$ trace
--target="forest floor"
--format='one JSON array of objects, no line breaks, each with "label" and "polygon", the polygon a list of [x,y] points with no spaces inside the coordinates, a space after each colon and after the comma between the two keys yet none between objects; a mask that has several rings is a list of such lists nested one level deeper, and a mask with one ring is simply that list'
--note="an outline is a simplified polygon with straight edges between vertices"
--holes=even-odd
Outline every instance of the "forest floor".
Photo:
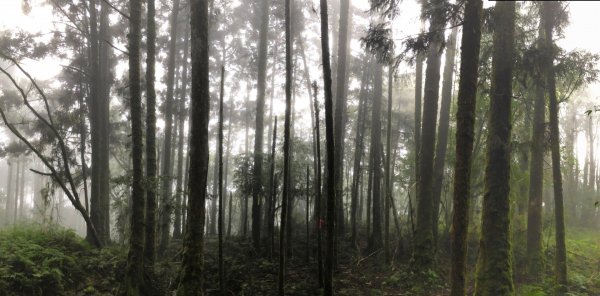
[{"label": "forest floor", "polygon": [[[124,271],[126,255],[126,248],[122,246],[112,246],[99,250],[92,248],[72,232],[54,228],[41,228],[32,226],[21,226],[0,231],[0,295],[115,295]],[[434,271],[415,273],[409,268],[408,257],[391,256],[384,264],[373,255],[360,254],[354,247],[342,242],[339,249],[339,263],[333,280],[337,295],[448,295],[449,265],[446,251],[438,253],[438,266]],[[227,295],[276,295],[277,285],[278,255],[274,253],[273,260],[269,259],[268,252],[259,257],[253,253],[250,241],[234,238],[226,239],[224,255]],[[567,237],[570,295],[600,295],[600,232],[595,230],[570,228],[567,232]],[[287,261],[286,295],[320,295],[316,259],[311,252],[308,265],[306,259],[306,243],[300,236],[291,247],[292,255]],[[155,287],[156,295],[165,295],[176,286],[181,246],[181,241],[174,240],[163,260],[157,264],[156,274],[148,278]],[[516,295],[553,295],[553,237],[546,237],[546,265],[543,280],[534,281],[519,272],[515,273]],[[218,295],[218,271],[217,242],[215,237],[208,237],[206,244],[205,267],[205,279],[206,295]],[[516,270],[521,270],[521,246],[517,244],[514,248]],[[468,288],[472,293],[473,273],[471,269]],[[474,255],[469,258],[469,265],[474,266]],[[476,247],[476,241],[472,241],[470,247]],[[317,247],[311,244],[310,248],[313,252]]]}]

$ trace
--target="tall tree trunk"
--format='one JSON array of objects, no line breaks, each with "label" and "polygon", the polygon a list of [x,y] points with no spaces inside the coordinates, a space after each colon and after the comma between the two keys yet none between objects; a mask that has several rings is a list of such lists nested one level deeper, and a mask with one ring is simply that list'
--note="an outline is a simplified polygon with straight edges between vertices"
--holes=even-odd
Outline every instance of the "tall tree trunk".
[{"label": "tall tree trunk", "polygon": [[169,241],[173,203],[171,195],[172,191],[172,172],[171,157],[172,141],[173,119],[173,101],[175,81],[175,60],[177,53],[176,46],[178,38],[177,33],[177,29],[180,0],[173,0],[172,11],[170,22],[170,37],[167,70],[167,88],[165,102],[165,128],[162,166],[161,177],[161,212],[159,229],[160,239],[158,249],[158,254],[163,254],[167,247]]},{"label": "tall tree trunk", "polygon": [[593,122],[591,116],[588,116],[588,134],[589,156],[589,164],[588,169],[589,171],[588,176],[589,180],[587,182],[588,186],[591,191],[594,191],[595,184],[596,172],[594,152],[594,142],[595,138],[594,135]]},{"label": "tall tree trunk", "polygon": [[12,222],[14,226],[17,222],[18,214],[17,209],[18,211],[18,207],[20,195],[20,190],[22,182],[21,183],[22,176],[21,171],[22,161],[20,155],[17,159],[16,176],[16,188],[14,194],[14,202],[12,210]]},{"label": "tall tree trunk", "polygon": [[144,275],[144,238],[145,230],[144,213],[145,207],[143,163],[143,136],[142,113],[140,61],[141,26],[142,4],[140,0],[130,0],[130,13],[129,48],[129,74],[130,108],[132,139],[132,150],[131,154],[132,162],[132,188],[131,199],[132,203],[131,212],[131,224],[130,228],[131,232],[129,240],[129,247],[123,292],[127,295],[144,295],[146,290]]},{"label": "tall tree trunk", "polygon": [[372,195],[371,199],[372,207],[372,231],[369,237],[368,248],[368,252],[379,252],[382,246],[382,234],[381,205],[382,198],[381,197],[381,124],[382,86],[382,64],[375,64],[374,89],[372,102],[371,131],[371,139],[370,150],[373,174],[372,181]]},{"label": "tall tree trunk", "polygon": [[189,51],[189,26],[187,22],[184,38],[184,49],[181,87],[178,110],[179,128],[178,138],[177,173],[175,208],[174,230],[173,237],[178,239],[181,238],[182,230],[182,219],[183,213],[182,208],[183,190],[183,169],[186,164],[184,161],[184,125],[186,117],[185,108],[185,102],[187,97],[188,63],[187,63]]},{"label": "tall tree trunk", "polygon": [[306,198],[305,203],[306,201],[305,213],[306,235],[306,244],[305,248],[306,250],[305,263],[307,264],[309,263],[310,255],[310,242],[309,238],[310,232],[309,211],[310,207],[310,193],[309,195],[310,189],[310,180],[309,167],[307,164],[306,173],[306,189],[305,196]]},{"label": "tall tree trunk", "polygon": [[217,154],[219,168],[218,179],[218,203],[219,207],[218,220],[218,256],[219,264],[218,262],[219,276],[219,286],[221,295],[225,295],[224,259],[223,256],[223,216],[224,212],[223,195],[223,108],[224,86],[225,69],[222,65],[221,70],[220,99],[219,100],[219,119],[218,142],[218,156]]},{"label": "tall tree trunk", "polygon": [[270,164],[270,181],[268,205],[267,204],[268,214],[266,221],[268,224],[267,233],[270,240],[269,254],[269,258],[272,258],[274,250],[274,226],[276,197],[275,174],[275,161],[277,129],[277,117],[275,117],[273,125],[272,142]]},{"label": "tall tree trunk", "polygon": [[256,112],[255,147],[254,148],[254,164],[253,169],[254,181],[252,195],[252,234],[253,246],[256,251],[260,251],[261,204],[262,186],[261,179],[262,173],[263,151],[264,114],[266,83],[267,52],[268,48],[267,40],[269,21],[269,6],[267,0],[261,0],[261,19],[259,35],[259,48],[258,71],[257,89]]},{"label": "tall tree trunk", "polygon": [[391,130],[392,126],[391,122],[392,118],[392,110],[393,78],[393,69],[391,65],[388,68],[388,92],[387,117],[386,140],[385,177],[385,187],[384,210],[384,254],[385,262],[388,262],[389,258],[389,248],[390,244],[389,239],[389,225],[390,203],[392,199],[391,190],[392,186],[391,169],[391,147],[392,139],[391,141],[392,134]]},{"label": "tall tree trunk", "polygon": [[544,27],[545,35],[544,39],[546,54],[544,55],[546,68],[546,73],[547,89],[549,96],[549,107],[552,167],[554,187],[555,234],[556,253],[555,264],[555,272],[557,287],[556,291],[558,295],[564,295],[567,291],[567,270],[564,215],[562,179],[561,169],[560,142],[558,110],[558,103],[556,93],[556,87],[554,61],[556,54],[552,37],[557,13],[560,8],[560,2],[546,2],[542,4],[542,12],[541,21]]},{"label": "tall tree trunk", "polygon": [[315,217],[317,236],[317,251],[318,277],[319,287],[323,287],[324,283],[322,252],[322,213],[321,178],[321,169],[320,124],[319,108],[317,96],[318,98],[318,90],[316,81],[314,81],[312,85],[313,89],[313,101],[315,116],[315,144],[317,167],[316,175],[315,202]]},{"label": "tall tree trunk", "polygon": [[156,103],[155,80],[156,32],[155,13],[155,0],[148,0],[147,17],[147,34],[146,85],[147,106],[146,119],[146,166],[147,182],[149,185],[146,189],[146,214],[145,218],[146,226],[145,249],[144,247],[145,259],[148,264],[153,264],[155,259],[156,223],[156,210],[157,206],[156,197],[157,180],[156,176],[157,172],[156,147]]},{"label": "tall tree trunk", "polygon": [[[334,132],[332,83],[329,44],[327,0],[320,0],[321,18],[321,41],[325,102],[325,114],[327,169],[327,179],[330,183],[335,179],[335,145]],[[336,192],[334,186],[327,186],[327,237],[325,261],[324,282],[324,295],[329,296],[333,295],[333,278],[334,256],[334,242],[336,234],[335,230],[336,226]]]},{"label": "tall tree trunk", "polygon": [[[543,192],[544,158],[545,126],[545,97],[544,88],[545,82],[541,79],[535,83],[535,94],[533,126],[533,130],[530,149],[531,153],[530,169],[529,174],[529,196],[527,220],[527,264],[529,275],[535,278],[539,277],[543,269],[542,238],[542,214]],[[540,34],[538,40],[540,47],[543,40],[543,29],[540,25]],[[545,66],[540,63],[542,69]]]},{"label": "tall tree trunk", "polygon": [[445,24],[445,18],[442,8],[443,4],[443,0],[431,0],[430,4],[434,7],[438,7],[432,13],[429,31],[434,33],[427,56],[423,105],[423,112],[419,161],[419,172],[417,202],[417,227],[415,237],[415,246],[414,259],[415,267],[426,270],[432,267],[434,259],[434,252],[435,248],[432,231],[433,227],[433,194],[432,190],[433,180],[433,171],[434,153],[436,138],[436,128],[438,105],[441,55],[442,44],[444,36],[443,31]]},{"label": "tall tree trunk", "polygon": [[291,17],[291,0],[285,0],[285,28],[286,56],[285,60],[286,70],[286,78],[285,87],[286,103],[284,129],[283,158],[284,158],[283,179],[283,190],[281,206],[280,238],[279,253],[278,291],[280,296],[285,296],[285,288],[286,256],[287,242],[286,237],[288,209],[288,202],[290,194],[290,157],[290,131],[292,86],[293,83],[292,78],[292,41],[291,26],[292,22]]},{"label": "tall tree trunk", "polygon": [[[90,205],[90,217],[102,243],[106,243],[110,239],[109,202],[109,172],[108,164],[109,158],[108,153],[109,149],[108,130],[108,106],[109,102],[108,89],[108,65],[108,49],[104,39],[107,38],[108,25],[107,16],[108,12],[104,2],[101,6],[101,24],[100,33],[98,32],[97,1],[91,0],[89,4],[90,16],[90,71],[93,75],[90,75],[90,125],[92,156],[91,188]],[[91,242],[92,238],[88,227],[87,240]]]},{"label": "tall tree trunk", "polygon": [[7,158],[6,162],[8,167],[8,171],[7,188],[7,193],[6,212],[4,224],[7,226],[12,222],[10,209],[14,207],[14,205],[16,202],[14,192],[13,176],[15,170],[13,164],[14,159],[10,158]]},{"label": "tall tree trunk", "polygon": [[511,112],[514,47],[515,15],[516,15],[515,2],[497,2],[494,12],[495,26],[493,42],[492,80],[487,142],[487,164],[485,174],[485,192],[483,202],[483,207],[481,233],[475,289],[475,295],[514,295],[511,255],[510,236],[510,204],[509,200],[510,186],[510,166]]},{"label": "tall tree trunk", "polygon": [[346,120],[347,92],[347,67],[349,36],[349,27],[350,5],[349,0],[340,0],[340,10],[337,61],[335,107],[334,126],[334,139],[336,151],[335,150],[334,168],[335,170],[333,183],[336,193],[336,218],[336,225],[338,237],[343,235],[345,230],[344,226],[343,197],[343,183],[344,161],[344,144]]},{"label": "tall tree trunk", "polygon": [[452,98],[453,75],[456,50],[456,41],[458,28],[453,28],[446,44],[446,52],[441,97],[441,101],[438,130],[438,136],[433,169],[434,175],[432,192],[433,196],[433,226],[432,230],[434,239],[434,243],[437,242],[440,205],[442,186],[444,178],[449,125],[450,119],[450,108]]},{"label": "tall tree trunk", "polygon": [[465,294],[467,244],[471,190],[471,171],[474,136],[475,110],[476,105],[478,73],[481,33],[482,10],[483,0],[466,0],[465,5],[463,32],[461,43],[461,60],[456,119],[456,141],[453,190],[453,200],[451,266],[451,296],[464,296]]},{"label": "tall tree trunk", "polygon": [[353,177],[351,191],[351,212],[350,217],[352,232],[351,243],[356,246],[357,240],[357,217],[359,221],[361,213],[358,206],[359,185],[361,173],[361,163],[364,147],[365,114],[366,112],[366,94],[368,86],[369,73],[370,69],[369,63],[365,63],[363,70],[363,73],[361,81],[361,87],[359,95],[359,99],[358,116],[356,122],[356,131],[354,155]]},{"label": "tall tree trunk", "polygon": [[189,194],[187,217],[187,223],[183,246],[183,256],[179,286],[177,292],[177,296],[203,295],[203,256],[205,207],[207,183],[208,161],[208,131],[209,109],[209,58],[208,49],[209,45],[208,32],[208,4],[206,0],[191,0],[190,6],[191,12],[191,75],[192,79],[191,94],[191,135],[189,143],[189,154],[190,162],[188,190]]}]

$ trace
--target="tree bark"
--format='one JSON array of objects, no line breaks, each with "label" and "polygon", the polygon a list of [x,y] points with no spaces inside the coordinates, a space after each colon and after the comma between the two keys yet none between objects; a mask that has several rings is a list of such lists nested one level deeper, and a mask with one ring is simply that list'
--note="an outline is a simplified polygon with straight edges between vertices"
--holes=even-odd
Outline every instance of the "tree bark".
[{"label": "tree bark", "polygon": [[336,193],[336,218],[336,228],[338,236],[343,235],[345,230],[344,226],[343,195],[344,149],[344,143],[347,112],[347,84],[348,77],[346,68],[347,68],[349,33],[349,25],[350,5],[349,0],[340,0],[340,9],[337,62],[335,105],[334,128],[335,155],[334,164],[335,170],[333,183]]},{"label": "tree bark", "polygon": [[[533,130],[530,147],[531,155],[529,178],[529,198],[527,220],[527,256],[528,260],[527,264],[529,275],[536,279],[541,274],[543,265],[542,242],[542,219],[543,187],[544,163],[545,121],[545,95],[544,91],[545,83],[541,78],[539,81],[535,81],[535,98],[534,107]],[[543,28],[540,28],[540,35],[537,42],[541,43],[543,39]],[[541,63],[540,68],[545,67]]]},{"label": "tree bark", "polygon": [[451,296],[465,296],[467,243],[469,219],[469,212],[471,193],[471,172],[474,136],[475,110],[476,105],[478,73],[481,33],[482,12],[483,0],[466,0],[465,7],[463,30],[461,45],[461,60],[456,119],[456,141],[453,190],[453,199],[451,264]]},{"label": "tree bark", "polygon": [[372,231],[369,240],[367,249],[369,253],[381,251],[382,243],[381,196],[381,126],[382,84],[382,64],[376,64],[374,74],[374,89],[372,102],[371,131],[371,139],[370,150],[373,174],[371,187],[372,191],[371,197],[372,211],[371,217],[372,221]]},{"label": "tree bark", "polygon": [[259,48],[258,71],[257,89],[256,112],[256,123],[255,136],[253,176],[254,181],[252,195],[252,234],[253,246],[256,252],[260,251],[261,209],[262,182],[261,184],[263,154],[264,111],[265,103],[266,79],[267,53],[268,47],[267,40],[269,21],[269,5],[267,0],[261,0],[261,18],[259,36]]},{"label": "tree bark", "polygon": [[184,125],[186,117],[185,108],[185,102],[187,97],[188,67],[188,63],[187,63],[189,51],[189,25],[186,25],[184,41],[183,70],[182,68],[182,85],[180,93],[178,116],[179,121],[178,125],[179,125],[177,158],[178,158],[176,190],[175,207],[175,213],[173,237],[177,239],[181,238],[182,230],[182,219],[183,213],[182,208],[183,190],[183,169],[186,164],[184,161]]},{"label": "tree bark", "polygon": [[558,295],[563,295],[568,291],[567,274],[567,264],[565,238],[564,210],[561,166],[558,106],[556,91],[554,60],[556,53],[554,49],[554,43],[552,39],[556,16],[558,9],[560,9],[560,2],[544,2],[541,9],[542,13],[541,21],[544,27],[545,35],[544,39],[546,54],[544,55],[546,68],[546,83],[549,96],[549,107],[552,166],[554,186],[555,235],[556,253],[555,261],[556,291]]},{"label": "tree bark", "polygon": [[280,238],[279,253],[278,292],[280,296],[285,296],[285,288],[286,256],[287,242],[286,237],[288,209],[288,201],[290,194],[290,157],[290,135],[291,107],[292,85],[293,84],[292,77],[292,37],[291,26],[292,22],[291,17],[291,0],[285,0],[285,32],[286,52],[285,65],[286,69],[285,96],[286,110],[285,108],[284,131],[283,156],[284,160],[283,177],[283,190],[281,206]]},{"label": "tree bark", "polygon": [[312,85],[313,91],[313,101],[315,116],[315,145],[316,155],[315,155],[317,163],[315,197],[316,197],[315,204],[315,217],[317,237],[317,251],[318,279],[319,287],[323,287],[324,283],[322,252],[322,215],[321,176],[322,171],[321,168],[320,125],[319,106],[317,96],[318,90],[316,81],[314,81]]},{"label": "tree bark", "polygon": [[452,99],[453,76],[456,50],[456,41],[458,28],[453,28],[446,44],[446,52],[441,97],[441,101],[438,130],[438,136],[433,169],[434,175],[432,192],[433,196],[433,226],[432,230],[435,244],[437,242],[440,205],[446,158],[446,154],[448,142],[448,134],[450,119],[450,111]]},{"label": "tree bark", "polygon": [[[325,102],[325,117],[326,141],[327,179],[330,183],[335,180],[335,144],[333,114],[333,103],[331,69],[330,58],[328,26],[327,0],[320,0],[321,18],[321,41]],[[336,234],[335,230],[336,226],[336,192],[334,186],[327,186],[327,236],[324,277],[324,295],[329,296],[333,295],[333,279],[334,257],[334,243]]]},{"label": "tree bark", "polygon": [[[105,3],[101,4],[100,31],[98,33],[98,22],[96,5],[97,1],[91,0],[89,4],[90,16],[90,71],[93,75],[90,75],[90,127],[92,154],[91,191],[90,198],[90,217],[101,241],[105,243],[110,240],[109,201],[109,144],[108,135],[109,129],[108,120],[109,112],[108,53],[108,49],[104,39],[108,38],[107,31],[108,22],[107,17],[108,12]],[[88,229],[87,241],[91,241],[90,229]]]},{"label": "tree bark", "polygon": [[208,131],[209,109],[209,73],[208,4],[206,0],[191,0],[190,4],[191,14],[191,57],[192,61],[191,72],[192,81],[191,92],[191,135],[189,145],[190,168],[189,173],[189,196],[187,216],[187,223],[183,246],[183,257],[180,274],[180,279],[177,296],[203,295],[203,256],[205,208],[208,165]]},{"label": "tree bark", "polygon": [[443,29],[445,25],[445,18],[441,6],[443,6],[443,1],[439,0],[432,0],[431,5],[437,8],[432,13],[431,21],[429,31],[434,33],[427,56],[423,105],[423,110],[419,164],[418,168],[419,172],[417,201],[417,226],[415,238],[414,266],[426,271],[433,266],[435,248],[433,238],[433,198],[432,194],[434,153],[436,138],[436,127],[438,106],[440,71],[441,53],[443,38]]},{"label": "tree bark", "polygon": [[218,142],[218,156],[217,154],[219,168],[218,179],[218,230],[218,252],[219,286],[221,295],[225,295],[224,259],[223,256],[223,216],[224,212],[223,199],[223,105],[224,89],[225,69],[222,65],[221,70],[220,99],[219,97],[219,119]]},{"label": "tree bark", "polygon": [[368,82],[370,67],[366,62],[363,69],[363,73],[361,81],[361,87],[359,95],[359,101],[358,116],[356,122],[356,131],[354,155],[353,177],[351,191],[351,212],[350,217],[352,232],[351,243],[356,246],[357,240],[357,215],[360,216],[362,212],[358,211],[358,205],[359,185],[361,173],[361,163],[364,147],[365,114],[366,112],[366,94],[368,86]]},{"label": "tree bark", "polygon": [[147,40],[146,44],[147,48],[146,69],[146,105],[147,109],[146,116],[146,176],[147,184],[146,189],[145,244],[144,251],[146,263],[151,266],[154,262],[156,254],[155,244],[156,242],[156,210],[157,206],[156,197],[157,180],[156,176],[157,172],[156,147],[156,99],[155,84],[156,26],[155,17],[156,13],[154,0],[148,0],[147,5]]},{"label": "tree bark", "polygon": [[144,275],[144,232],[145,234],[144,214],[145,206],[143,172],[143,137],[141,88],[140,59],[141,25],[142,4],[140,0],[130,0],[130,19],[129,42],[129,74],[130,108],[132,139],[132,188],[131,199],[132,203],[131,210],[131,232],[129,240],[129,250],[128,254],[123,293],[127,295],[144,295],[146,290]]},{"label": "tree bark", "polygon": [[159,227],[160,239],[158,248],[158,252],[161,256],[165,251],[169,242],[173,203],[171,195],[172,191],[172,170],[171,159],[172,141],[173,119],[173,101],[175,81],[175,59],[177,55],[176,46],[178,37],[177,34],[177,28],[180,0],[173,0],[172,12],[170,22],[170,37],[168,58],[167,71],[167,88],[165,102],[165,128],[162,166],[161,177],[161,208],[162,208]]},{"label": "tree bark", "polygon": [[512,271],[510,236],[510,204],[509,200],[510,186],[510,165],[511,113],[513,60],[514,56],[515,6],[515,2],[497,2],[494,12],[495,26],[493,41],[492,81],[487,142],[487,162],[485,174],[485,192],[483,201],[481,234],[475,288],[475,295],[514,295],[514,289]]}]

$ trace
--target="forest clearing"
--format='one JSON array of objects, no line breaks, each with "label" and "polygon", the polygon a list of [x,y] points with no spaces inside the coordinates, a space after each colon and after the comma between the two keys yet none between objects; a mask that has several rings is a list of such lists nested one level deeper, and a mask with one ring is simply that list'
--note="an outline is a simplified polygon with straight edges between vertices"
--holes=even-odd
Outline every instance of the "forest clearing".
[{"label": "forest clearing", "polygon": [[592,36],[600,4],[589,2],[545,1],[415,0],[8,0],[0,4],[0,296],[107,295],[418,295],[485,296],[600,295],[600,85],[599,81],[600,43]]}]

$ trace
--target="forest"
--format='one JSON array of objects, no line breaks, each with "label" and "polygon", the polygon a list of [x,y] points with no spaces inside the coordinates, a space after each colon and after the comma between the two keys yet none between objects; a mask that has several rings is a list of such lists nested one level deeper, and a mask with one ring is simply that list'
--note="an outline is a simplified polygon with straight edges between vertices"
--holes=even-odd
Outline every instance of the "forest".
[{"label": "forest", "polygon": [[52,296],[57,295],[449,295],[453,296],[554,295],[600,295],[600,156],[600,59],[600,45],[593,36],[600,4],[559,1],[401,0],[4,0],[0,7],[0,295]]}]

